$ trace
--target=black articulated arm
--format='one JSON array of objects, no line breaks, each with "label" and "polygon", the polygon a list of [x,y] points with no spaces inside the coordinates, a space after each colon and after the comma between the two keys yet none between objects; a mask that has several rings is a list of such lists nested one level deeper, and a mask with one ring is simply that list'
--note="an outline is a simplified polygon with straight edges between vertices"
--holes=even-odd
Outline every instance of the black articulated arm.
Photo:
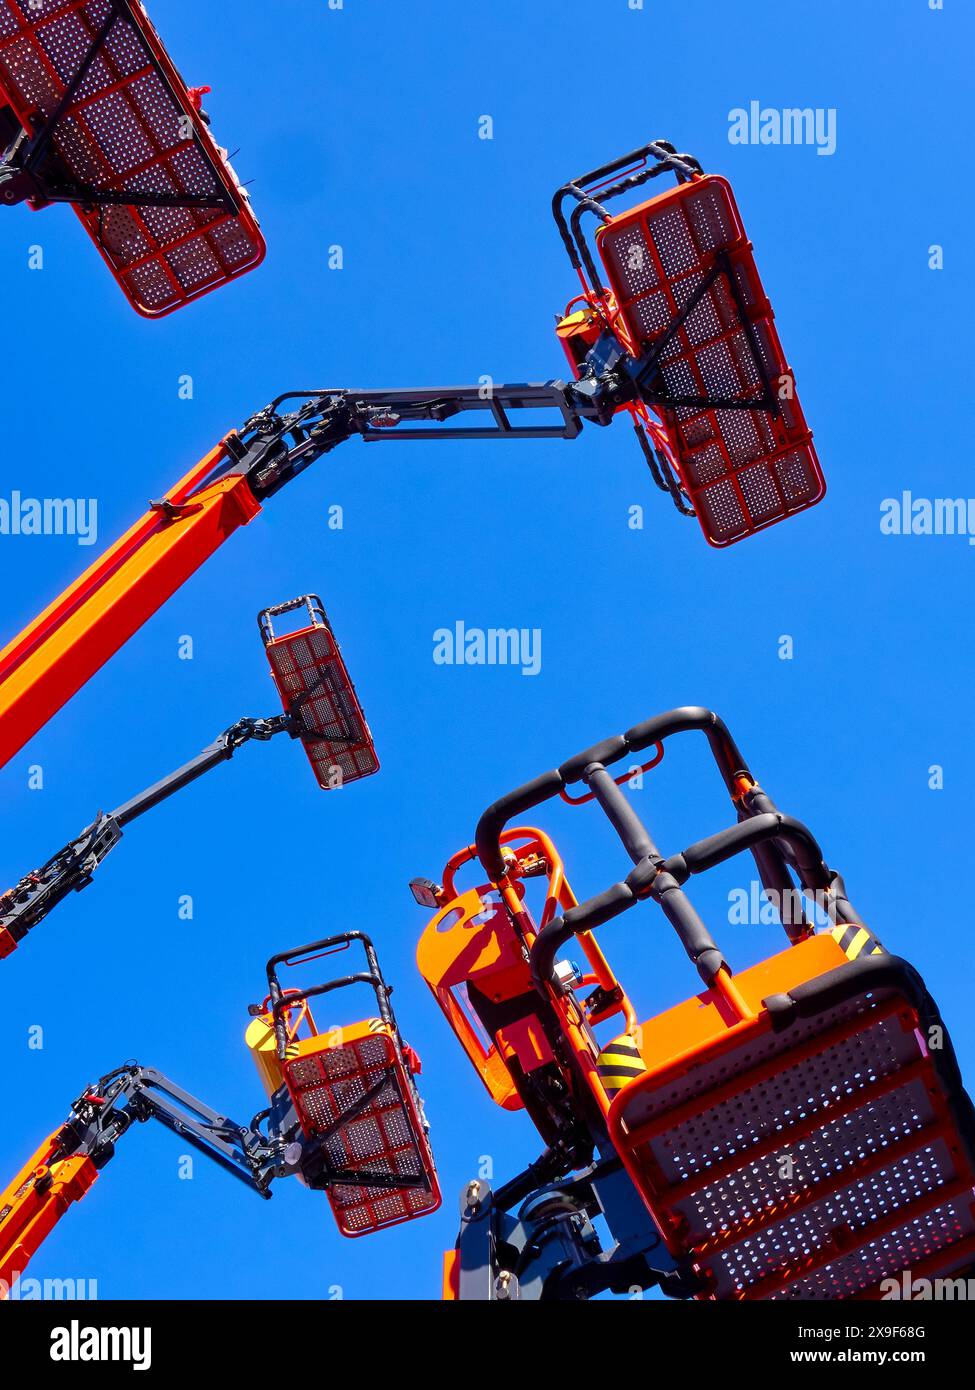
[{"label": "black articulated arm", "polygon": [[[614,296],[606,287],[583,228],[584,218],[594,218],[605,228],[614,222],[607,205],[665,174],[674,177],[679,185],[704,176],[700,161],[659,139],[568,182],[556,191],[552,207],[559,233],[583,292],[568,305],[585,302],[588,321],[584,337],[567,350],[575,379],[501,384],[484,377],[482,384],[389,390],[341,388],[286,391],[225,441],[232,458],[223,461],[215,476],[243,473],[258,501],[270,496],[312,462],[355,435],[368,442],[388,441],[577,439],[585,422],[608,426],[620,412],[628,413],[653,481],[686,517],[695,515],[670,447],[650,418],[663,412],[734,411],[779,418],[783,412],[767,348],[753,321],[756,307],[746,301],[733,254],[720,245],[652,341],[632,341],[621,325]],[[721,282],[747,353],[750,389],[738,392],[734,383],[710,386],[696,367],[680,389],[674,380],[673,357],[684,353],[687,324],[714,312],[712,299]],[[541,413],[541,421],[525,421],[526,412]]]},{"label": "black articulated arm", "polygon": [[121,837],[121,830],[111,816],[100,813],[93,824],[38,869],[24,876],[17,885],[0,896],[0,959],[9,956],[32,928],[45,918],[70,892],[80,890],[89,884],[94,871]]},{"label": "black articulated arm", "polygon": [[239,747],[253,740],[266,741],[282,731],[294,738],[299,736],[297,723],[291,716],[283,714],[264,718],[241,718],[193,759],[109,813],[100,812],[92,824],[39,868],[23,877],[17,885],[0,896],[0,960],[11,954],[29,931],[39,924],[69,893],[87,888],[97,868],[122,837],[122,828],[231,757]]},{"label": "black articulated arm", "polygon": [[120,827],[126,825],[222,763],[231,759],[238,748],[253,740],[265,742],[282,731],[297,738],[297,727],[289,716],[283,714],[264,718],[244,717],[222,733],[215,741],[194,758],[127,802],[112,813],[112,818]]},{"label": "black articulated arm", "polygon": [[71,1115],[60,1132],[61,1158],[77,1154],[89,1157],[99,1169],[113,1156],[116,1142],[135,1122],[159,1121],[261,1195],[269,1197],[268,1187],[280,1164],[279,1143],[269,1139],[252,1126],[242,1126],[215,1111],[205,1103],[187,1093],[156,1070],[131,1062],[102,1078],[96,1085],[88,1088],[71,1107]]},{"label": "black articulated arm", "polygon": [[254,1124],[242,1126],[181,1089],[160,1073],[150,1068],[139,1068],[135,1078],[136,1090],[134,1100],[138,1120],[157,1120],[266,1199],[270,1196],[269,1187],[272,1180],[283,1168],[282,1140],[264,1135]]},{"label": "black articulated arm", "polygon": [[[495,384],[390,390],[345,389],[286,392],[251,417],[225,441],[230,456],[200,483],[201,488],[225,476],[244,475],[257,500],[268,499],[318,459],[355,436],[368,443],[404,441],[542,440],[578,438],[585,422],[609,426],[620,407],[652,398],[635,378],[623,347],[600,344],[590,355],[580,380],[569,383],[556,379],[541,383]],[[546,421],[519,424],[518,412],[549,412]],[[462,425],[448,423],[460,416],[477,416],[478,423]]]},{"label": "black articulated arm", "polygon": [[[232,457],[213,476],[243,473],[256,497],[262,500],[274,494],[309,465],[349,439],[358,437],[368,443],[397,441],[574,439],[586,421],[609,425],[617,407],[635,395],[626,374],[606,366],[593,378],[569,384],[556,379],[545,383],[496,384],[395,390],[362,390],[344,389],[286,392],[250,418],[226,442]],[[517,424],[518,411],[548,411],[550,418],[543,422]],[[477,416],[478,423],[463,426],[447,423],[462,415]]]},{"label": "black articulated arm", "polygon": [[[647,409],[659,407],[781,413],[775,387],[732,266],[723,250],[716,251],[714,262],[650,347],[628,349],[606,304],[607,294],[582,227],[583,216],[594,216],[605,225],[612,220],[605,204],[666,173],[683,183],[702,174],[700,162],[660,139],[566,183],[554,196],[553,209],[560,235],[598,323],[596,339],[572,358],[576,379],[498,384],[487,378],[480,384],[393,389],[326,388],[285,392],[224,439],[226,454],[190,496],[171,507],[170,520],[188,514],[200,489],[222,478],[243,475],[258,502],[269,497],[316,460],[355,435],[367,442],[459,440],[537,440],[578,438],[585,422],[608,426],[619,412],[628,410],[653,480],[685,515],[695,515],[659,439],[649,439]],[[700,388],[682,396],[664,383],[663,363],[677,336],[720,276],[727,282],[759,379],[760,395],[712,394]],[[20,187],[31,175],[20,167],[15,178],[8,168],[5,197],[26,196]],[[45,137],[38,134],[31,141],[33,163]],[[114,0],[122,19],[129,0]],[[569,199],[577,203],[570,218],[563,211]],[[127,192],[118,199],[134,204],[138,197]],[[526,421],[526,413],[542,414],[542,420]]]},{"label": "black articulated arm", "polygon": [[[717,252],[715,262],[652,345],[632,356],[604,311],[599,336],[577,362],[577,380],[439,387],[388,390],[339,388],[285,392],[251,418],[227,442],[234,459],[221,467],[224,473],[243,472],[259,500],[269,496],[316,459],[355,435],[368,442],[402,440],[575,439],[586,422],[608,426],[620,410],[662,406],[780,413],[779,402],[736,277],[724,252]],[[676,394],[664,385],[660,367],[676,336],[717,279],[724,276],[751,347],[761,386],[760,395]],[[587,213],[606,223],[611,220],[605,204],[663,174],[672,174],[680,184],[704,172],[698,160],[660,139],[565,184],[552,199],[555,220],[572,265],[581,278],[590,303],[602,303],[607,294],[580,224]],[[668,460],[648,441],[643,424],[634,416],[635,429],[654,480],[686,515],[692,515]],[[518,424],[518,416],[526,411],[547,412],[550,418],[542,423]],[[479,416],[474,424],[449,424],[458,416]],[[577,203],[570,219],[563,210],[570,198]]]},{"label": "black articulated arm", "polygon": [[115,1155],[117,1142],[135,1124],[156,1121],[259,1196],[269,1200],[273,1181],[296,1175],[312,1190],[327,1190],[334,1185],[368,1186],[379,1190],[417,1185],[400,1173],[347,1171],[330,1160],[329,1143],[333,1127],[314,1138],[307,1137],[285,1084],[278,1089],[266,1107],[244,1126],[187,1092],[156,1070],[130,1060],[87,1088],[73,1104],[67,1120],[43,1142],[27,1164],[5,1189],[0,1186],[0,1301],[6,1296],[61,1217],[90,1190],[100,1173]]},{"label": "black articulated arm", "polygon": [[[635,359],[608,327],[580,362],[578,379],[568,383],[558,379],[533,383],[469,385],[391,390],[342,388],[287,391],[249,419],[226,441],[232,460],[221,465],[213,477],[242,472],[258,500],[269,497],[317,459],[355,435],[367,442],[394,441],[575,439],[586,422],[608,426],[621,408],[630,405],[683,402],[660,394],[659,361],[671,339],[707,288],[706,283],[678,313],[665,340]],[[582,191],[597,175],[627,169],[644,156],[658,161],[639,175],[632,175],[600,193],[604,201],[666,171],[682,181],[701,168],[697,161],[661,140],[568,184],[557,193],[553,206],[560,232],[577,271],[585,261],[597,293],[603,292],[577,219],[583,210],[608,218],[605,208]],[[570,195],[580,201],[570,231],[560,208]],[[520,413],[548,412],[544,422],[518,423]],[[729,408],[756,409],[756,402],[722,401]],[[459,416],[477,416],[475,424],[450,424]],[[767,409],[776,409],[775,403],[762,400]]]}]

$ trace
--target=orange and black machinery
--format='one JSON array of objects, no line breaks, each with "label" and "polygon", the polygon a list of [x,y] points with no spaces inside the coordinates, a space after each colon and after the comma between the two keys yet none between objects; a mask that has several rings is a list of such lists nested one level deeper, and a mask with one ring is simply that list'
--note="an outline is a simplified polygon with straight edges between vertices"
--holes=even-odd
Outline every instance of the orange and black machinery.
[{"label": "orange and black machinery", "polygon": [[[464,1195],[461,1234],[445,1265],[445,1297],[452,1299],[586,1298],[607,1290],[622,1294],[656,1286],[672,1296],[709,1300],[872,1299],[906,1269],[916,1277],[958,1277],[975,1269],[975,1116],[943,1021],[917,970],[885,949],[857,914],[808,827],[780,811],[754,778],[722,720],[704,708],[672,710],[596,745],[498,800],[481,816],[474,842],[451,857],[441,884],[419,878],[410,885],[418,902],[439,909],[418,944],[418,966],[492,1099],[506,1110],[524,1109],[546,1145],[540,1160],[496,1190],[474,1180]],[[673,854],[659,850],[623,785],[661,760],[667,739],[689,730],[704,733],[732,803],[736,823]],[[659,906],[704,985],[702,992],[643,1022],[596,940],[608,924],[644,901]],[[790,945],[772,957],[736,974],[684,890],[689,879],[749,852],[769,901],[778,908]],[[622,880],[579,904],[550,836],[520,819],[553,797],[600,806],[624,846],[631,867]],[[479,866],[481,882],[461,889],[454,878],[468,863]],[[565,955],[572,946],[586,958],[582,969]],[[630,767],[618,778],[609,769],[626,759]]]},{"label": "orange and black machinery", "polygon": [[[557,327],[573,373],[569,382],[395,390],[332,389],[285,393],[230,433],[75,582],[0,652],[0,766],[4,765],[232,534],[259,514],[264,503],[319,458],[356,435],[366,442],[575,439],[586,422],[608,427],[620,414],[630,418],[655,480],[684,511],[696,515],[710,543],[724,547],[814,504],[824,493],[823,477],[730,186],[661,140],[585,175],[560,188],[554,203],[558,226],[581,286]],[[677,185],[613,217],[605,204],[666,173]],[[596,242],[605,264],[601,275],[581,226],[583,214],[600,218]],[[570,219],[563,210],[570,198],[576,205]],[[465,414],[476,424],[450,423]]]},{"label": "orange and black machinery", "polygon": [[[266,742],[281,732],[302,743],[319,787],[329,791],[379,771],[374,742],[342,654],[319,597],[308,595],[262,610],[258,621],[272,676],[282,701],[283,713],[260,718],[241,717],[193,759],[109,813],[100,812],[94,821],[41,867],[24,876],[15,887],[0,895],[0,960],[12,954],[20,943],[65,897],[88,886],[96,869],[122,837],[123,828],[231,757],[251,740]],[[298,627],[286,632],[275,632],[274,620],[299,611],[303,616]]]},{"label": "orange and black machinery", "polygon": [[0,205],[28,204],[35,212],[57,202],[71,204],[132,307],[144,317],[157,318],[177,310],[260,265],[267,250],[259,226],[225,152],[214,141],[201,100],[209,88],[186,88],[139,0],[0,0]]},{"label": "orange and black machinery", "polygon": [[[131,1061],[100,1079],[76,1100],[67,1121],[46,1140],[0,1196],[0,1296],[7,1296],[61,1216],[87,1193],[115,1152],[117,1142],[135,1123],[157,1120],[264,1198],[270,1198],[272,1181],[292,1175],[310,1190],[326,1192],[341,1234],[359,1237],[435,1211],[441,1196],[421,1101],[415,1083],[420,1061],[402,1039],[374,948],[366,935],[349,931],[273,957],[267,967],[268,993],[262,1004],[253,1006],[245,1038],[270,1102],[247,1125],[239,1124],[186,1092],[158,1072]],[[318,1031],[309,1001],[357,985],[373,990],[379,1014],[351,1025]],[[281,974],[352,947],[364,951],[365,968],[307,989],[282,984]]]}]

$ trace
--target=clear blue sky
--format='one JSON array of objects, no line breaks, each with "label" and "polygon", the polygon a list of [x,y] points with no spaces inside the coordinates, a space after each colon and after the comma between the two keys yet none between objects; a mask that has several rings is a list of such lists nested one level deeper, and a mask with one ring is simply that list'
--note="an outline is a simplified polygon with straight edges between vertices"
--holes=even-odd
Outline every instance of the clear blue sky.
[{"label": "clear blue sky", "polygon": [[[97,1279],[101,1297],[329,1296],[437,1296],[440,1252],[454,1240],[458,1190],[487,1154],[501,1182],[538,1150],[527,1120],[492,1109],[414,970],[414,945],[425,919],[405,887],[414,874],[435,875],[493,797],[594,741],[674,704],[705,703],[721,711],[779,805],[810,823],[873,929],[923,971],[970,1069],[975,1059],[966,917],[971,833],[971,548],[965,537],[882,536],[879,511],[886,496],[966,497],[975,490],[965,437],[972,209],[966,179],[973,13],[961,0],[932,13],[926,0],[752,0],[731,10],[718,0],[600,0],[505,0],[475,8],[444,0],[236,3],[232,20],[186,0],[152,0],[151,13],[189,82],[211,84],[213,128],[252,187],[271,251],[257,274],[160,324],[134,316],[69,211],[0,213],[0,277],[8,361],[3,495],[97,497],[100,543],[107,544],[227,430],[286,388],[541,379],[565,372],[551,323],[576,286],[548,212],[552,190],[567,178],[656,136],[669,138],[733,181],[829,482],[824,505],[728,552],[714,552],[651,486],[626,425],[567,444],[344,447],[279,496],[0,775],[1,877],[12,883],[88,822],[194,752],[239,715],[276,707],[253,619],[260,607],[312,589],[324,596],[380,747],[382,775],[334,795],[318,792],[298,748],[258,745],[131,829],[89,891],[68,901],[3,968],[1,1174],[12,1174],[89,1080],[134,1056],[245,1121],[263,1100],[241,1037],[270,952],[345,927],[367,928],[379,943],[404,1030],[425,1061],[423,1084],[446,1197],[439,1215],[363,1243],[336,1234],[324,1199],[287,1183],[264,1205],[199,1159],[193,1181],[178,1181],[179,1140],[145,1126],[129,1136],[89,1199],[63,1222],[31,1273]],[[642,794],[641,810],[670,850],[725,823],[727,806],[695,742],[674,750]],[[693,992],[696,977],[650,908],[607,927],[603,943],[646,1016]],[[6,641],[95,556],[69,538],[0,538]],[[542,629],[542,673],[433,664],[433,631],[455,623]],[[728,113],[750,104],[835,108],[838,149],[730,145]],[[619,878],[622,854],[591,809],[550,814],[580,896]],[[743,865],[695,894],[731,959],[743,967],[780,946],[773,929],[727,925],[728,891],[749,877]],[[645,530],[628,529],[628,508],[646,504]],[[44,271],[27,269],[29,245],[44,245]],[[44,791],[27,790],[29,765],[43,766]],[[191,924],[176,916],[181,894],[196,902]],[[930,245],[944,246],[944,270],[928,269]],[[330,245],[343,245],[345,269],[328,269]],[[178,639],[189,634],[196,659],[177,660]],[[494,141],[477,139],[483,114],[494,117]],[[344,507],[344,530],[326,527],[332,505]],[[194,377],[194,400],[178,399],[181,375]],[[794,660],[778,659],[781,635],[794,638]],[[27,1048],[32,1025],[44,1028],[44,1050]],[[929,790],[931,766],[943,766],[944,790]]]}]

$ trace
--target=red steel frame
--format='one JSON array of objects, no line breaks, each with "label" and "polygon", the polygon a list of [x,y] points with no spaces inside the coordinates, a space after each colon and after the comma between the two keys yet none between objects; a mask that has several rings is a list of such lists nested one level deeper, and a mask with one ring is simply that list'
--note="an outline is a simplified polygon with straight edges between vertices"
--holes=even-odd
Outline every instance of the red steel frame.
[{"label": "red steel frame", "polygon": [[[224,193],[238,207],[235,213],[223,211],[184,235],[163,242],[151,231],[139,207],[126,205],[125,211],[152,250],[128,264],[114,257],[102,239],[100,210],[75,206],[75,211],[132,307],[145,318],[161,318],[260,266],[266,254],[266,244],[255,217],[208,128],[188,95],[187,88],[138,0],[124,0],[154,61],[123,77],[114,66],[110,54],[103,49],[100,59],[117,80],[90,95],[77,97],[62,119],[74,118],[87,133],[86,153],[103,163],[103,187],[113,189],[160,167],[179,187],[179,175],[171,161],[183,153],[201,146]],[[0,105],[4,96],[25,130],[30,134],[36,107],[21,94],[13,81],[3,82],[3,54],[14,45],[30,40],[32,56],[42,65],[55,91],[62,96],[67,85],[40,41],[46,27],[76,16],[90,38],[96,37],[99,26],[90,15],[98,0],[71,0],[31,19],[24,15],[21,0],[0,0],[18,31],[0,36]],[[89,121],[89,111],[104,97],[121,93],[127,98],[126,106],[157,153],[153,158],[121,172],[110,168]],[[170,149],[163,149],[129,92],[131,85],[159,71],[173,102],[193,132]],[[177,277],[167,257],[202,237],[222,272],[189,289]],[[131,277],[151,264],[158,267],[169,284],[173,298],[158,308],[141,301]],[[239,233],[252,246],[252,255],[238,264],[230,264],[212,234],[236,222]],[[186,210],[195,221],[201,210]]]},{"label": "red steel frame", "polygon": [[[343,784],[377,773],[380,765],[372,735],[337,641],[320,600],[313,594],[262,612],[259,621],[271,672],[285,712],[296,717],[303,731],[302,742],[319,786],[325,789],[332,787],[331,773],[339,770]],[[296,631],[275,635],[270,620],[278,614],[306,606],[312,621]],[[354,735],[350,740],[330,734],[329,726]]]},{"label": "red steel frame", "polygon": [[[677,1130],[683,1122],[725,1103],[731,1104],[752,1087],[777,1080],[786,1068],[816,1058],[831,1046],[857,1037],[887,1019],[897,1020],[906,1034],[920,1034],[917,1011],[896,995],[866,1011],[841,1020],[791,1046],[787,1032],[782,1038],[782,1049],[764,1061],[751,1065],[701,1096],[664,1108],[652,1119],[631,1127],[625,1115],[642,1097],[723,1058],[730,1063],[736,1052],[773,1033],[770,1013],[759,1007],[736,1019],[729,1015],[715,1031],[654,1065],[646,1057],[645,1075],[629,1083],[614,1099],[609,1114],[610,1137],[660,1229],[672,1254],[693,1260],[704,1273],[721,1252],[745,1240],[754,1242],[777,1222],[825,1200],[943,1138],[956,1165],[953,1179],[892,1210],[881,1220],[866,1224],[844,1243],[824,1242],[822,1248],[745,1285],[736,1296],[745,1300],[788,1296],[792,1284],[910,1223],[917,1215],[965,1197],[975,1214],[975,1168],[947,1107],[945,1095],[927,1051],[918,1043],[916,1060],[804,1117],[787,1119],[762,1141],[709,1164],[694,1176],[670,1184],[650,1151],[651,1142]],[[701,1190],[723,1182],[764,1157],[786,1153],[838,1120],[854,1124],[854,1114],[916,1081],[922,1082],[935,1116],[934,1121],[836,1171],[827,1178],[705,1239],[688,1243],[686,1219],[677,1206]],[[838,945],[825,936],[806,940],[757,968],[764,971],[763,988],[775,989],[768,972],[777,970],[783,984],[796,977],[799,955],[809,955],[814,979],[844,959]],[[926,1263],[939,1274],[957,1270],[970,1241],[951,1243],[927,1257]],[[737,979],[753,1006],[758,1004],[746,972]],[[670,1012],[676,1021],[693,1002],[700,1008],[708,998],[707,993]],[[856,1290],[856,1297],[870,1297],[870,1290]]]}]

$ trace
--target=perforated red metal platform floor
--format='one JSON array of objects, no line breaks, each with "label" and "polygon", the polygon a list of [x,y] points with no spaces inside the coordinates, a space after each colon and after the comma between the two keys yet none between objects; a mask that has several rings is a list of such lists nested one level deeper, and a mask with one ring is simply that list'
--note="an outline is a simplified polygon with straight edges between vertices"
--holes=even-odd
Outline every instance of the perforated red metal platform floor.
[{"label": "perforated red metal platform floor", "polygon": [[[379,1020],[375,1020],[360,1037],[345,1037],[339,1045],[323,1048],[285,1064],[285,1077],[306,1133],[325,1135],[324,1146],[330,1165],[336,1170],[401,1177],[409,1183],[388,1188],[335,1181],[327,1193],[340,1228],[346,1236],[357,1236],[431,1212],[441,1203],[432,1155],[411,1089],[393,1042]],[[370,1091],[375,1092],[363,1109],[358,1108]]]}]

